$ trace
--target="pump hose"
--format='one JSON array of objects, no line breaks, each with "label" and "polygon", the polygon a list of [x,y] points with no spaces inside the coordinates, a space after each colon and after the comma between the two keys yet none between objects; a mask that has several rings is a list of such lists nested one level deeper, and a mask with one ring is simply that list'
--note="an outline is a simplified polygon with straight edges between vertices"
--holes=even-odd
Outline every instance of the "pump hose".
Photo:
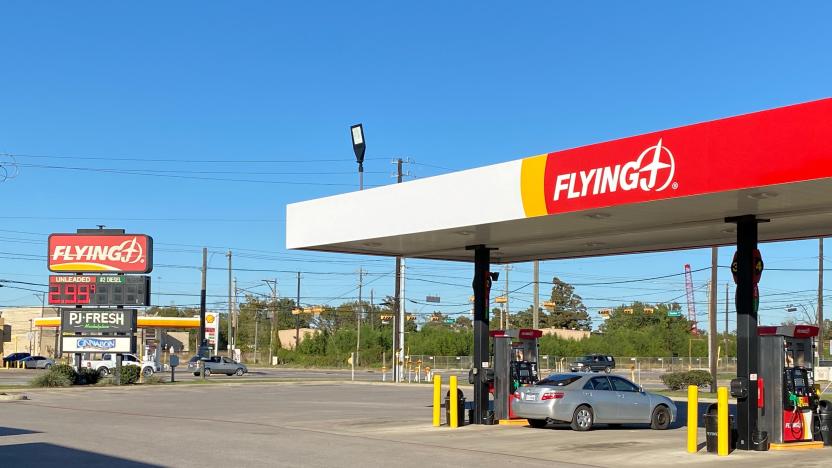
[{"label": "pump hose", "polygon": [[802,440],[804,431],[802,420],[801,422],[799,431],[795,431],[795,422],[803,419],[799,415],[798,407],[795,405],[791,422],[790,429],[792,435],[794,439]]}]

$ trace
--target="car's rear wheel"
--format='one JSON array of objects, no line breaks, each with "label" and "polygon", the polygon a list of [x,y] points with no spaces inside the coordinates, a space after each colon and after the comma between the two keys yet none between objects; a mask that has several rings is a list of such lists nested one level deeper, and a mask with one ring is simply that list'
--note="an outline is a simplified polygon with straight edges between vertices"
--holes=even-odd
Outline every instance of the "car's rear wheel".
[{"label": "car's rear wheel", "polygon": [[103,366],[98,369],[98,372],[101,376],[106,377],[110,373],[109,369],[105,366]]},{"label": "car's rear wheel", "polygon": [[591,408],[585,405],[580,405],[575,411],[570,425],[573,430],[578,431],[588,431],[592,428],[594,420],[594,414]]},{"label": "car's rear wheel", "polygon": [[242,368],[238,368],[235,373],[238,376],[242,376],[244,374],[244,370]]},{"label": "car's rear wheel", "polygon": [[671,421],[671,414],[669,409],[665,406],[661,405],[656,407],[653,412],[651,418],[651,428],[655,430],[665,430],[669,428]]},{"label": "car's rear wheel", "polygon": [[211,370],[209,368],[205,368],[204,370],[204,374],[206,377],[211,375]]},{"label": "car's rear wheel", "polygon": [[536,428],[543,428],[547,425],[547,421],[544,419],[528,419],[528,422],[531,427]]}]

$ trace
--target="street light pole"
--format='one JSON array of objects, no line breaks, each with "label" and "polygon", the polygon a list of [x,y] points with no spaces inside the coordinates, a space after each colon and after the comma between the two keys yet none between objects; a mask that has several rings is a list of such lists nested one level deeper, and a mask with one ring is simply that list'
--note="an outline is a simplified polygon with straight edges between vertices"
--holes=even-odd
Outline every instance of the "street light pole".
[{"label": "street light pole", "polygon": [[363,165],[366,147],[363,129],[363,124],[357,124],[352,126],[351,127],[351,134],[353,147],[357,164],[358,162],[359,182],[359,190],[363,190]]}]

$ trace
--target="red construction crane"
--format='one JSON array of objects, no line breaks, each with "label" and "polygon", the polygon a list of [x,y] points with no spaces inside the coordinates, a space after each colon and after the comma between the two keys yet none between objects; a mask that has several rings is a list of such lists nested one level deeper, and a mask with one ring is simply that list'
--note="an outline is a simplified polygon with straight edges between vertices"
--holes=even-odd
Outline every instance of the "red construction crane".
[{"label": "red construction crane", "polygon": [[691,268],[689,264],[684,264],[685,277],[686,295],[687,299],[688,319],[691,325],[691,331],[694,335],[698,335],[695,306]]}]

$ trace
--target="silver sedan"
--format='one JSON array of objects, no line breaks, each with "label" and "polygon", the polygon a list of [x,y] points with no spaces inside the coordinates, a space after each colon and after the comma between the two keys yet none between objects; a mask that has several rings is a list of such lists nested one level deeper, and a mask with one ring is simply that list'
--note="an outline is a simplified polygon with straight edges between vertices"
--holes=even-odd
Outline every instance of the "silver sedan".
[{"label": "silver sedan", "polygon": [[54,360],[46,357],[40,356],[30,356],[22,359],[23,364],[26,369],[49,369],[55,364]]},{"label": "silver sedan", "polygon": [[570,423],[572,429],[578,431],[589,431],[596,423],[616,424],[635,423],[648,423],[653,429],[666,430],[676,419],[676,407],[672,400],[664,396],[646,392],[633,382],[618,376],[596,376],[584,374],[569,373],[551,375],[532,386],[522,387],[517,390],[512,405],[513,411],[518,417],[527,419],[532,427],[543,427],[550,423],[559,422]]}]

